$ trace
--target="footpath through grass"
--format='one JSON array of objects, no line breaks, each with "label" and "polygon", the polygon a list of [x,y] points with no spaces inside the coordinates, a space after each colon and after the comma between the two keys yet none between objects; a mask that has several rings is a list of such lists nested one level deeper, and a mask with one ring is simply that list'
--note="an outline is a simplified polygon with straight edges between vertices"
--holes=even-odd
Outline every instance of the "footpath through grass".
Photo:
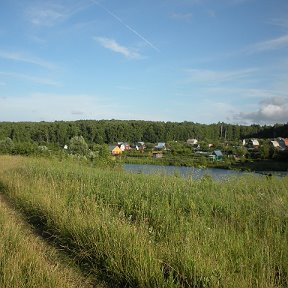
[{"label": "footpath through grass", "polygon": [[0,287],[3,288],[51,288],[92,287],[92,284],[83,277],[76,267],[72,268],[70,266],[76,266],[70,261],[66,260],[57,253],[56,250],[46,245],[23,221],[9,206],[0,193]]},{"label": "footpath through grass", "polygon": [[142,175],[117,171],[85,167],[69,162],[53,162],[48,160],[1,157],[0,178],[4,186],[6,194],[26,215],[30,221],[72,256],[77,264],[94,274],[104,279],[114,287],[280,287],[288,287],[288,178],[256,177],[234,178],[224,182],[217,182],[207,178],[200,180],[186,179],[160,175]]}]

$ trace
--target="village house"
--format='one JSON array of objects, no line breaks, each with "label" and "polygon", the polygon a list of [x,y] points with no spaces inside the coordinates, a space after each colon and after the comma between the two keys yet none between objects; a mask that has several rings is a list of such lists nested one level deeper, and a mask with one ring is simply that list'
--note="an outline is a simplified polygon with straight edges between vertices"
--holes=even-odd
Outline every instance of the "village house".
[{"label": "village house", "polygon": [[118,146],[121,150],[123,152],[126,150],[130,150],[131,148],[129,143],[125,142],[118,142],[117,144]]},{"label": "village house", "polygon": [[279,143],[277,143],[279,142],[275,140],[271,140],[269,143],[272,148],[275,149],[279,149],[280,147]]},{"label": "village house", "polygon": [[198,140],[196,139],[188,139],[186,143],[188,144],[186,145],[191,145],[192,146],[198,144]]},{"label": "village house", "polygon": [[122,153],[122,152],[121,148],[117,145],[116,146],[114,145],[109,145],[109,150],[111,154],[115,156],[123,154]]},{"label": "village house", "polygon": [[258,140],[256,139],[249,139],[247,143],[247,146],[253,148],[258,148],[260,145]]},{"label": "village house", "polygon": [[163,156],[163,155],[162,151],[153,151],[152,153],[152,157],[155,158],[162,158]]},{"label": "village house", "polygon": [[219,161],[223,160],[223,155],[221,151],[219,150],[214,150],[210,156],[209,154],[209,159],[213,160],[214,161]]},{"label": "village house", "polygon": [[141,146],[145,147],[145,143],[140,141],[141,142],[137,142],[138,147],[139,146]]},{"label": "village house", "polygon": [[152,157],[155,158],[162,158],[163,156],[163,152],[161,151],[153,151],[152,153]]},{"label": "village house", "polygon": [[187,145],[191,146],[194,150],[198,150],[200,149],[200,145],[198,144],[198,140],[196,139],[188,139],[186,142]]},{"label": "village house", "polygon": [[137,143],[138,146],[140,151],[143,152],[144,151],[146,147],[144,142],[141,141]]},{"label": "village house", "polygon": [[166,150],[166,144],[163,142],[158,142],[158,143],[154,148],[158,150]]},{"label": "village house", "polygon": [[279,137],[278,136],[277,141],[279,145],[280,150],[282,150],[282,151],[287,149],[288,147],[288,138],[285,138]]}]

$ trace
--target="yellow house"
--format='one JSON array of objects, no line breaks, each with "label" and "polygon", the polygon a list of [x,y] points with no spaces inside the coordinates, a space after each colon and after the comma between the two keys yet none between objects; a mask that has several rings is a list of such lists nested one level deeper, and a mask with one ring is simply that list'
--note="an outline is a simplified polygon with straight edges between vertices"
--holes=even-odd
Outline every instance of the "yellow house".
[{"label": "yellow house", "polygon": [[122,154],[122,150],[117,146],[115,146],[111,151],[112,155],[118,155]]}]

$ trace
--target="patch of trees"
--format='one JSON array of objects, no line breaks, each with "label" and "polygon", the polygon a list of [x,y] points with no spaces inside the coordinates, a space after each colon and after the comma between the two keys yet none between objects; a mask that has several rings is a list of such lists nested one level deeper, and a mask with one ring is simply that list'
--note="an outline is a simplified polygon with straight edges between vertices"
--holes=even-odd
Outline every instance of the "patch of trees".
[{"label": "patch of trees", "polygon": [[185,141],[190,138],[195,138],[201,141],[216,141],[220,140],[235,141],[241,139],[253,137],[262,138],[288,137],[288,124],[281,125],[267,126],[253,125],[249,126],[220,123],[206,125],[192,122],[162,122],[127,120],[80,120],[71,122],[60,121],[52,122],[0,122],[0,140],[8,138],[12,140],[14,144],[19,142],[34,143],[41,145],[53,144],[58,146],[63,146],[68,143],[74,136],[82,136],[89,145],[94,144],[114,143],[120,141],[127,141],[131,143],[141,141],[152,143],[174,141]]}]

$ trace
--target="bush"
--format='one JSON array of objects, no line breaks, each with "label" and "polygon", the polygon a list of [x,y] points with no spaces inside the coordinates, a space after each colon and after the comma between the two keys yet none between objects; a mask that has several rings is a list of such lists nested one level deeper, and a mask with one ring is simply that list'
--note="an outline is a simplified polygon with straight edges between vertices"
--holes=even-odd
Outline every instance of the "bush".
[{"label": "bush", "polygon": [[38,152],[38,147],[35,143],[27,142],[19,142],[14,145],[12,150],[11,153],[17,155],[24,155],[26,156],[34,154]]},{"label": "bush", "polygon": [[11,153],[12,150],[14,146],[14,144],[11,138],[7,137],[6,138],[0,141],[0,153]]},{"label": "bush", "polygon": [[70,141],[69,149],[72,154],[85,155],[87,154],[89,149],[88,146],[88,145],[83,137],[84,136],[74,136]]}]

